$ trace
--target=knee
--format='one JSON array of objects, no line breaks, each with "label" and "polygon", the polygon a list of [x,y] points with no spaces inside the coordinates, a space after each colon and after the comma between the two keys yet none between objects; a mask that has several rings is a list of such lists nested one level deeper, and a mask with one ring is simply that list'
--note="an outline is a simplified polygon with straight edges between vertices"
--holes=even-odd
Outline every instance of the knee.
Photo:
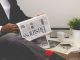
[{"label": "knee", "polygon": [[16,36],[18,34],[14,33],[8,33],[3,36],[7,37]]},{"label": "knee", "polygon": [[6,34],[1,37],[0,36],[0,40],[5,41],[15,41],[16,37],[17,39],[17,34],[15,33],[9,33],[7,34]]}]

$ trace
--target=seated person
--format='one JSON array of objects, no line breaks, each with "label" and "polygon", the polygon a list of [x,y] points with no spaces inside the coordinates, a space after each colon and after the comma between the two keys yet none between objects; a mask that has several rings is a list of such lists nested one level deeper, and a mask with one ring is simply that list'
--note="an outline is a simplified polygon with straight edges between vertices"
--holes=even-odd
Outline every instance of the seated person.
[{"label": "seated person", "polygon": [[17,1],[15,0],[0,0],[0,60],[46,60],[43,55],[45,54],[42,55],[38,53],[41,51],[44,52],[44,49],[43,49],[36,45],[32,42],[30,42],[22,38],[20,37],[22,36],[18,35],[19,31],[18,26],[15,24],[24,20],[30,19],[32,17],[24,16],[26,15],[22,12],[17,4]]}]

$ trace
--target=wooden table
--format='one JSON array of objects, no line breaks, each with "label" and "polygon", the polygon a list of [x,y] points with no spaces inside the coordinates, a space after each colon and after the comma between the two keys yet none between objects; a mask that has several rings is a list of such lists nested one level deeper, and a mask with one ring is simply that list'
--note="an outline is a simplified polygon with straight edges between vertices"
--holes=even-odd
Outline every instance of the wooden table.
[{"label": "wooden table", "polygon": [[59,52],[54,52],[57,54],[61,56],[67,60],[80,60],[80,52],[73,52],[67,55],[68,54],[64,54]]},{"label": "wooden table", "polygon": [[68,55],[57,52],[54,52],[57,54],[61,56],[67,60],[80,60],[80,53],[79,52],[75,53],[71,53]]}]

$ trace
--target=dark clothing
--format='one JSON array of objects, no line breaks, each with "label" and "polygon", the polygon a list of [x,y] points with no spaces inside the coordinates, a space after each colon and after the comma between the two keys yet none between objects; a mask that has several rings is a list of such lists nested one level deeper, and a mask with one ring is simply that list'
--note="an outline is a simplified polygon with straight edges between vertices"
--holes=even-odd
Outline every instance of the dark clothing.
[{"label": "dark clothing", "polygon": [[[0,37],[0,60],[38,60],[38,59],[42,60],[45,58],[42,59],[41,55],[38,55],[40,54],[36,51],[40,51],[37,49],[41,49],[43,51],[45,50],[37,46],[31,42],[25,41],[27,40],[20,38],[22,37],[17,37],[17,34],[13,33],[9,33],[8,35],[8,33]],[[30,17],[24,16],[26,15],[22,12],[17,4],[17,1],[15,0],[8,0],[10,4],[10,19],[8,19],[2,6],[1,4],[0,7],[0,26],[2,26],[8,23],[15,23],[13,24],[20,22],[24,20],[26,20],[30,18],[32,17]],[[36,57],[37,54],[40,58]]]},{"label": "dark clothing", "polygon": [[[0,60],[47,60],[44,58],[44,54],[40,55],[42,54],[39,53],[44,52],[44,49],[43,49],[36,45],[32,42],[30,42],[26,40],[21,38],[18,34],[12,33],[8,33],[0,37]],[[10,17],[9,21],[5,13],[5,12],[0,4],[0,26],[2,26],[8,23],[15,23],[13,24],[20,22],[24,20],[26,20],[30,18],[32,17],[30,17],[24,16],[26,15],[22,12],[17,4],[17,1],[15,0],[8,0],[11,6],[10,11]]]},{"label": "dark clothing", "polygon": [[43,49],[36,45],[32,42],[30,42],[26,40],[21,38],[22,37],[14,33],[9,33],[7,34],[3,35],[5,36],[0,37],[0,60],[47,60],[45,59],[44,58],[44,54],[41,55],[40,52],[44,52],[44,49]]},{"label": "dark clothing", "polygon": [[11,23],[15,23],[25,20],[29,19],[31,17],[25,16],[25,15],[20,9],[18,5],[17,6],[17,1],[15,0],[8,0],[10,4],[11,8],[10,9],[10,19],[8,21],[7,15],[6,17],[5,11],[4,11],[2,6],[1,5],[0,3],[0,25],[4,25],[10,22]]}]

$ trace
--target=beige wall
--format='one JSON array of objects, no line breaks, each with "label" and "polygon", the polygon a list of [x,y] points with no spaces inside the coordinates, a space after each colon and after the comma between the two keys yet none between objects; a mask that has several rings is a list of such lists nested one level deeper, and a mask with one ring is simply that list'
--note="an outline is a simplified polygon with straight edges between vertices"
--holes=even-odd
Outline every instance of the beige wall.
[{"label": "beige wall", "polygon": [[75,16],[80,16],[80,0],[18,0],[19,5],[20,5],[22,10],[24,11],[26,15],[31,16],[35,16],[36,14],[37,13],[41,11],[47,14],[51,25],[51,27],[68,27],[67,24],[67,23],[69,20],[70,19],[74,17]]}]

